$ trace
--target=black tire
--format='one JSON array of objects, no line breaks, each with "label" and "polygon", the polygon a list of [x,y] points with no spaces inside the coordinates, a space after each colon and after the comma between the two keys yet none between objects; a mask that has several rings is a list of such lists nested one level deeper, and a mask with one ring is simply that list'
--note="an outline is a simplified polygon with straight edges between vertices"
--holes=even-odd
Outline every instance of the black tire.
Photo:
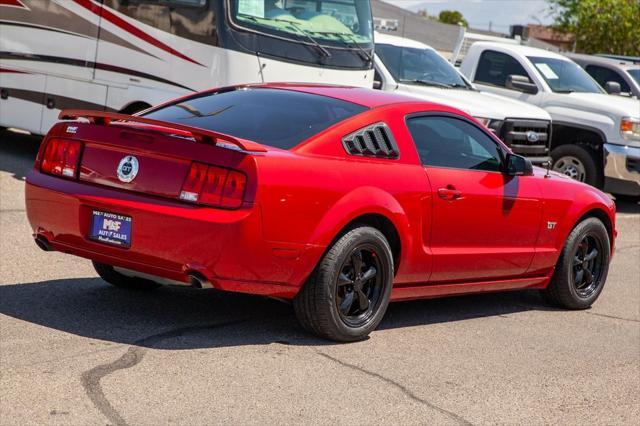
[{"label": "black tire", "polygon": [[379,324],[385,314],[389,301],[392,287],[394,272],[392,252],[388,242],[382,233],[373,227],[359,226],[346,233],[328,250],[313,273],[293,301],[295,313],[303,328],[321,337],[340,342],[351,342],[365,339]]},{"label": "black tire", "polygon": [[147,279],[130,277],[117,272],[112,266],[97,262],[92,261],[95,270],[102,279],[108,283],[116,287],[137,290],[152,290],[160,287],[160,284]]},{"label": "black tire", "polygon": [[571,144],[562,145],[554,149],[551,154],[553,161],[552,169],[595,187],[602,187],[602,179],[594,157],[591,152],[582,146]]},{"label": "black tire", "polygon": [[[604,224],[598,218],[587,218],[576,226],[569,235],[559,257],[553,276],[549,285],[543,292],[544,298],[552,304],[563,308],[577,310],[589,308],[596,300],[602,291],[605,284],[608,272],[610,257],[610,240]],[[593,255],[593,259],[586,260]]]}]

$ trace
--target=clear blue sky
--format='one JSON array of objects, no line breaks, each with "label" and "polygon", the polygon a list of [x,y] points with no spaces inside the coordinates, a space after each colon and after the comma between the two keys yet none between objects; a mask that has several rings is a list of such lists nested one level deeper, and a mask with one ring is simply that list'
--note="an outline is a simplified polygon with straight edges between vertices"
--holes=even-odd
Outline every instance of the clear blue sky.
[{"label": "clear blue sky", "polygon": [[389,3],[415,11],[425,8],[430,15],[438,15],[441,10],[457,10],[461,12],[472,28],[488,29],[490,21],[494,31],[503,32],[509,32],[509,25],[518,24],[537,23],[550,24],[551,20],[547,14],[545,0],[383,0]]}]

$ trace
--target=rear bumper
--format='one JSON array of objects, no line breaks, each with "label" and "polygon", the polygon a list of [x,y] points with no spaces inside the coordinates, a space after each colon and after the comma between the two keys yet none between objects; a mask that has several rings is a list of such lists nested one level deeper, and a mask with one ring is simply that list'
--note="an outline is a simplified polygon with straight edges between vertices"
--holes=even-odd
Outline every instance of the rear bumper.
[{"label": "rear bumper", "polygon": [[605,167],[604,173],[605,177],[605,189],[611,192],[626,195],[631,195],[636,196],[640,195],[640,148],[612,144],[604,143]]},{"label": "rear bumper", "polygon": [[[195,273],[206,277],[217,289],[286,298],[293,297],[312,270],[323,249],[317,246],[270,242],[263,239],[260,209],[256,206],[250,206],[234,211],[197,207],[175,201],[144,196],[49,176],[33,171],[28,176],[25,192],[27,213],[35,237],[46,240],[52,249],[123,268],[180,282],[189,282],[189,275]],[[131,248],[114,247],[88,239],[91,225],[91,216],[94,209],[126,215],[132,217]]]}]

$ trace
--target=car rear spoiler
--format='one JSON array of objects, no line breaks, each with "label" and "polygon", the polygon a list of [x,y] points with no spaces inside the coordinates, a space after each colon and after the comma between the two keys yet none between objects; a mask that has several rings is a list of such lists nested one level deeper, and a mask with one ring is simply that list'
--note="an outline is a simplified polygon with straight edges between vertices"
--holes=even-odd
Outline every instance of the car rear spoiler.
[{"label": "car rear spoiler", "polygon": [[61,120],[71,120],[80,118],[84,118],[95,124],[102,125],[107,125],[119,121],[151,125],[160,127],[169,131],[174,130],[186,132],[192,135],[196,141],[217,145],[221,143],[222,145],[229,144],[249,153],[260,152],[267,152],[266,147],[256,142],[196,127],[165,121],[152,119],[131,115],[110,112],[87,110],[80,110],[70,109],[61,111],[58,118]]}]

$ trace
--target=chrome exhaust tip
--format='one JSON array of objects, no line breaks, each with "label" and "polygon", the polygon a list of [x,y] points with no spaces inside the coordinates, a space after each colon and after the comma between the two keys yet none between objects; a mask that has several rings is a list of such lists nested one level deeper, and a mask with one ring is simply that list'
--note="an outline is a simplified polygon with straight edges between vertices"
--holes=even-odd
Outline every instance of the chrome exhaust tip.
[{"label": "chrome exhaust tip", "polygon": [[196,288],[205,289],[210,289],[214,288],[210,280],[205,277],[201,274],[196,272],[193,272],[188,275],[191,286]]}]

